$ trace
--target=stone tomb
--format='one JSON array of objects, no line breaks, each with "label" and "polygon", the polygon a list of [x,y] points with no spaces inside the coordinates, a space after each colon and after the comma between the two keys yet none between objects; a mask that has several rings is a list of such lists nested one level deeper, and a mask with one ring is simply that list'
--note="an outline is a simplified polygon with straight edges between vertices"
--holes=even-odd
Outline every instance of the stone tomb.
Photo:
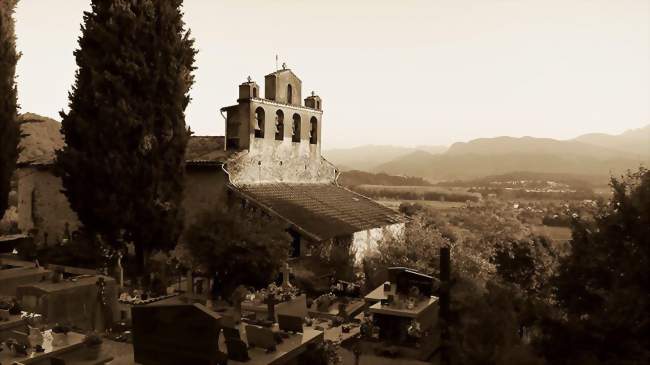
[{"label": "stone tomb", "polygon": [[[99,275],[82,275],[57,282],[51,280],[18,287],[16,295],[24,310],[41,314],[45,322],[52,323],[56,322],[78,327],[85,330],[93,329],[101,332],[114,321],[118,319],[117,292],[116,281],[112,278]],[[105,283],[103,300],[106,305],[102,304],[98,283],[101,278]]]},{"label": "stone tomb", "polygon": [[[330,301],[328,305],[321,305],[318,300],[315,299],[308,311],[310,317],[327,319],[331,320],[338,316],[346,318],[353,318],[362,312],[365,306],[365,303],[363,299],[355,298],[346,298],[336,297]],[[340,313],[342,309],[344,313]]]},{"label": "stone tomb", "polygon": [[179,364],[212,365],[224,363],[225,354],[219,350],[219,334],[221,327],[220,321],[221,316],[200,304],[171,304],[167,305],[154,303],[149,305],[132,307],[134,359],[136,363],[144,365],[174,365]]},{"label": "stone tomb", "polygon": [[[324,338],[324,332],[308,327],[303,327],[303,333],[290,334],[283,338],[281,342],[277,343],[274,351],[268,351],[259,347],[253,347],[245,350],[250,358],[248,361],[237,361],[229,359],[227,364],[270,365],[297,364],[302,364],[299,357],[309,351],[311,346],[315,346],[322,342]],[[239,330],[241,342],[248,348],[248,335],[246,331],[248,325],[241,323],[235,327]],[[219,340],[219,346],[223,349],[227,349],[226,340],[224,334],[222,333]],[[276,331],[268,327],[267,331]]]},{"label": "stone tomb", "polygon": [[4,258],[0,258],[0,296],[16,296],[16,289],[20,286],[38,282],[49,279],[52,275],[51,271],[41,267],[37,267],[35,263],[31,262],[10,259]]},{"label": "stone tomb", "polygon": [[[294,298],[286,301],[279,301],[273,304],[274,319],[277,323],[277,314],[287,314],[303,318],[307,316],[307,303],[305,294],[301,294]],[[256,318],[262,320],[267,320],[269,315],[269,305],[263,301],[257,300],[244,300],[241,304],[241,310],[242,314],[249,312],[254,313]]]},{"label": "stone tomb", "polygon": [[84,335],[76,332],[69,332],[67,335],[67,344],[59,346],[53,346],[51,329],[43,333],[43,341],[42,345],[44,352],[36,352],[31,349],[27,349],[27,355],[21,354],[15,354],[6,347],[0,354],[0,364],[7,364],[42,365],[49,365],[54,358],[63,360],[66,364],[91,365],[95,365],[104,364],[111,361],[113,358],[101,352],[96,359],[90,360],[85,347],[83,343]]},{"label": "stone tomb", "polygon": [[2,320],[0,317],[0,342],[5,341],[13,337],[13,331],[28,332],[28,327],[26,322],[22,319],[20,315],[10,315],[7,320]]},{"label": "stone tomb", "polygon": [[430,295],[433,290],[433,278],[405,268],[390,268],[388,277],[395,281],[386,282],[367,295],[365,299],[369,306],[368,311],[372,318],[373,325],[379,328],[379,343],[373,344],[375,352],[380,352],[390,349],[395,351],[404,357],[422,360],[428,359],[439,346],[439,335],[435,327],[438,320],[438,298]]}]

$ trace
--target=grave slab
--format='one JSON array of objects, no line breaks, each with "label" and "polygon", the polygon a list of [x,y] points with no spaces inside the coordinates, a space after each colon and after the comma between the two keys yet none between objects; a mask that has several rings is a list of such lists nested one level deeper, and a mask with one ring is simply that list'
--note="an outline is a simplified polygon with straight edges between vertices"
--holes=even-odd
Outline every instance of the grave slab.
[{"label": "grave slab", "polygon": [[[292,334],[287,338],[283,339],[283,342],[277,345],[277,349],[270,353],[263,349],[259,348],[252,348],[248,350],[250,360],[246,362],[228,360],[228,364],[269,365],[276,365],[289,364],[301,355],[306,352],[310,344],[316,344],[323,341],[324,337],[324,333],[309,327],[304,327],[302,334]],[[238,326],[241,340],[247,344],[246,334],[245,330],[246,324],[242,323]],[[219,338],[219,348],[226,350],[225,338],[222,332]]]}]

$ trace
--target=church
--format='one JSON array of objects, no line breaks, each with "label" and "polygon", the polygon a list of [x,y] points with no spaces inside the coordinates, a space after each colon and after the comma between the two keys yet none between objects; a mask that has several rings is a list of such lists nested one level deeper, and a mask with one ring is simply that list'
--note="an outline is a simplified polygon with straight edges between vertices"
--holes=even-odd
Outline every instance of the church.
[{"label": "church", "polygon": [[[293,256],[300,256],[307,247],[329,240],[351,245],[358,260],[388,231],[396,235],[403,231],[405,220],[399,213],[337,184],[338,169],[321,155],[323,119],[323,100],[313,92],[302,101],[302,81],[283,64],[283,68],[264,77],[264,98],[258,84],[250,78],[239,86],[237,104],[224,107],[220,110],[225,122],[223,157],[202,163],[216,163],[223,170],[227,192],[285,222],[293,238],[292,247]],[[201,163],[200,159],[192,159],[187,163]]]},{"label": "church", "polygon": [[[338,169],[321,155],[321,131],[324,125],[322,99],[313,93],[302,100],[302,81],[289,69],[284,67],[264,77],[264,98],[259,85],[250,79],[239,86],[237,103],[220,109],[225,125],[225,136],[191,136],[186,151],[186,176],[183,206],[185,210],[186,227],[192,224],[205,212],[214,211],[216,206],[235,200],[285,222],[292,239],[292,257],[309,256],[309,248],[328,241],[353,247],[358,261],[388,231],[397,234],[403,231],[405,218],[397,212],[337,184]],[[59,122],[28,113],[22,116],[25,135],[17,173],[17,197],[18,227],[21,232],[33,235],[37,243],[55,242],[79,227],[79,222],[62,192],[61,180],[53,173],[55,150],[64,147]]]}]

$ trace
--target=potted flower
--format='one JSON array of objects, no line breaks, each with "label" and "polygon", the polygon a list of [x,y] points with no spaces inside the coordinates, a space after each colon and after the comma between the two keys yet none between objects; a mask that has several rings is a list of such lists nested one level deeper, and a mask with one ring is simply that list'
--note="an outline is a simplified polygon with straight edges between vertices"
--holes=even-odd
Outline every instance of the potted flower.
[{"label": "potted flower", "polygon": [[40,314],[35,313],[31,313],[25,312],[22,316],[23,320],[27,323],[29,331],[28,340],[31,347],[35,347],[38,345],[42,345],[43,341],[43,336],[41,331],[42,317]]},{"label": "potted flower", "polygon": [[61,346],[66,345],[68,341],[67,337],[67,333],[70,331],[69,327],[63,325],[57,324],[52,328],[52,346],[56,347],[57,346]]},{"label": "potted flower", "polygon": [[88,359],[93,360],[98,358],[100,354],[103,341],[102,337],[96,333],[92,332],[85,336],[83,342],[87,349]]}]

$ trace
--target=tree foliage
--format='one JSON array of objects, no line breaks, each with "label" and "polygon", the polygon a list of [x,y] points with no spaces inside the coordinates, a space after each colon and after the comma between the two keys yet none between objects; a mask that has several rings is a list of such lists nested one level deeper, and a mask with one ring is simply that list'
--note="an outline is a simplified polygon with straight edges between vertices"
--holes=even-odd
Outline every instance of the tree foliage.
[{"label": "tree foliage", "polygon": [[257,212],[231,207],[205,213],[196,223],[189,227],[184,237],[184,245],[190,253],[191,260],[184,264],[189,267],[195,266],[211,275],[216,275],[222,284],[224,293],[229,294],[239,285],[251,286],[259,288],[264,287],[278,276],[280,267],[287,261],[290,248],[291,237],[286,231],[286,226],[276,220]]},{"label": "tree foliage", "polygon": [[524,239],[503,242],[497,245],[494,253],[493,260],[496,266],[497,273],[502,280],[508,283],[514,284],[531,294],[537,294],[548,293],[549,287],[548,282],[554,273],[557,266],[558,254],[551,241],[547,238],[543,236],[531,236]]},{"label": "tree foliage", "polygon": [[108,243],[116,243],[120,237],[134,242],[141,261],[143,252],[156,248],[173,248],[182,229],[182,194],[185,169],[184,153],[189,136],[184,117],[184,111],[190,100],[188,93],[193,81],[192,73],[195,53],[192,40],[182,21],[181,0],[92,0],[91,11],[85,13],[78,49],[74,52],[78,67],[75,84],[69,96],[70,111],[61,113],[66,146],[57,155],[65,194],[87,230],[102,235]]},{"label": "tree foliage", "polygon": [[19,57],[15,45],[15,35],[13,15],[16,1],[12,0],[2,0],[0,4],[0,220],[8,206],[8,202],[12,175],[15,167],[19,152],[18,146],[20,138],[20,131],[17,119],[17,89],[15,81],[15,68]]},{"label": "tree foliage", "polygon": [[493,280],[488,281],[484,287],[477,285],[477,282],[469,278],[460,278],[455,281],[451,291],[451,320],[450,327],[452,364],[475,365],[544,364],[543,360],[534,353],[533,349],[522,340],[521,327],[528,304],[522,293],[517,287],[510,285],[505,285]]},{"label": "tree foliage", "polygon": [[650,285],[650,173],[644,167],[619,179],[613,178],[610,184],[613,194],[609,203],[601,206],[600,211],[593,222],[578,220],[574,222],[570,254],[561,260],[558,274],[554,281],[558,303],[566,316],[548,324],[545,350],[557,363],[633,364],[650,362],[650,322],[648,318],[650,311],[650,297],[648,289]]}]

